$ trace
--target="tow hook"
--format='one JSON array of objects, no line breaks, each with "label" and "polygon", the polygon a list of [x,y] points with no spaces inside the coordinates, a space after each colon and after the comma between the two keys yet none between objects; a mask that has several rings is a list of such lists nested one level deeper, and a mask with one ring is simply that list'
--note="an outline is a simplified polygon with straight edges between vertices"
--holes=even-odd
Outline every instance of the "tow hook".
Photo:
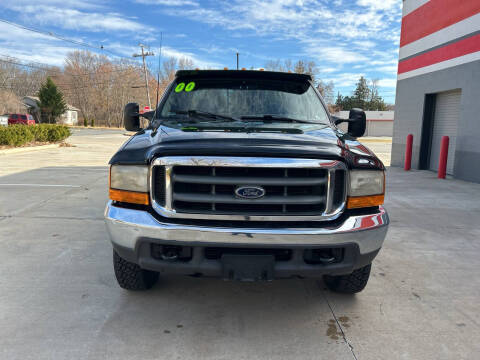
[{"label": "tow hook", "polygon": [[176,261],[179,257],[179,249],[176,247],[169,247],[165,246],[162,253],[161,254],[161,259],[167,261]]}]

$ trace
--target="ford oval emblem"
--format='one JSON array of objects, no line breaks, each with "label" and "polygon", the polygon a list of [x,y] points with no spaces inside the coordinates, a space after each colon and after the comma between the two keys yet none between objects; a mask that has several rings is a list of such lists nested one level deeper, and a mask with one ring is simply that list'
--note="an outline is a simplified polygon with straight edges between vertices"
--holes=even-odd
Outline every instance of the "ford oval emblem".
[{"label": "ford oval emblem", "polygon": [[262,187],[256,186],[240,186],[235,189],[235,193],[238,197],[248,199],[256,199],[260,198],[264,196],[266,192],[265,191]]}]

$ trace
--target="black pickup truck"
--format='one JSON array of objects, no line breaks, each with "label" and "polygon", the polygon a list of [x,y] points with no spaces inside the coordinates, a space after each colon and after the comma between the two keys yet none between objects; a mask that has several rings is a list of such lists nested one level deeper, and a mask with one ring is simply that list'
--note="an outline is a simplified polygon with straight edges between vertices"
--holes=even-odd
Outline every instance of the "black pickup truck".
[{"label": "black pickup truck", "polygon": [[[383,164],[371,151],[355,139],[364,134],[366,121],[364,111],[352,109],[348,120],[331,117],[321,96],[308,75],[264,71],[188,70],[177,72],[155,111],[139,115],[139,105],[132,103],[125,107],[125,128],[136,132],[110,160],[109,200],[105,212],[105,220],[113,247],[113,265],[119,285],[128,290],[143,290],[154,286],[160,273],[218,277],[231,280],[252,281],[291,277],[323,277],[326,285],[333,291],[352,293],[360,292],[367,284],[373,260],[379,251],[386,235],[389,219],[384,207],[385,177]],[[348,132],[343,132],[336,127],[341,122],[348,122]],[[148,127],[140,128],[140,115],[148,119]]]}]

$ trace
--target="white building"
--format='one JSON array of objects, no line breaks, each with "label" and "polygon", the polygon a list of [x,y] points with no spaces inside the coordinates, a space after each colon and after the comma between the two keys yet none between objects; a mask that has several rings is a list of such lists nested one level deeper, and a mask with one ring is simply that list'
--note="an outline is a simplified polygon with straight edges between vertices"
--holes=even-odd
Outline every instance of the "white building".
[{"label": "white building", "polygon": [[[60,116],[59,123],[70,125],[76,125],[78,122],[78,114],[79,110],[71,105],[67,104],[67,111]],[[23,99],[23,103],[29,108],[29,112],[34,116],[37,122],[40,117],[39,110],[37,103],[40,99],[38,97],[30,96],[25,96]]]},{"label": "white building", "polygon": [[[364,136],[384,136],[391,137],[393,134],[393,129],[394,111],[366,111],[366,118],[367,122],[366,131]],[[332,114],[340,118],[348,119],[349,115],[349,111],[342,111]],[[339,128],[346,132],[348,124],[346,123],[339,124]]]}]

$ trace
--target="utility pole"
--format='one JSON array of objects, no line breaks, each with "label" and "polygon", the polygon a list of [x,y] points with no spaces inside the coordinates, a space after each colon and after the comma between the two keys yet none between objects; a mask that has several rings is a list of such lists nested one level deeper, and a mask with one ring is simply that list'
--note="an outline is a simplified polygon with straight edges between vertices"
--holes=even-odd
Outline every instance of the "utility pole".
[{"label": "utility pole", "polygon": [[237,65],[236,69],[239,70],[239,54],[237,51],[236,56]]},{"label": "utility pole", "polygon": [[150,110],[151,108],[151,103],[149,90],[148,81],[147,71],[146,66],[145,57],[150,56],[154,56],[154,53],[152,52],[144,52],[144,49],[145,45],[141,44],[138,45],[141,47],[141,54],[134,54],[131,56],[136,57],[142,57],[143,62],[144,74],[145,80],[145,84],[147,95],[149,106]]}]

